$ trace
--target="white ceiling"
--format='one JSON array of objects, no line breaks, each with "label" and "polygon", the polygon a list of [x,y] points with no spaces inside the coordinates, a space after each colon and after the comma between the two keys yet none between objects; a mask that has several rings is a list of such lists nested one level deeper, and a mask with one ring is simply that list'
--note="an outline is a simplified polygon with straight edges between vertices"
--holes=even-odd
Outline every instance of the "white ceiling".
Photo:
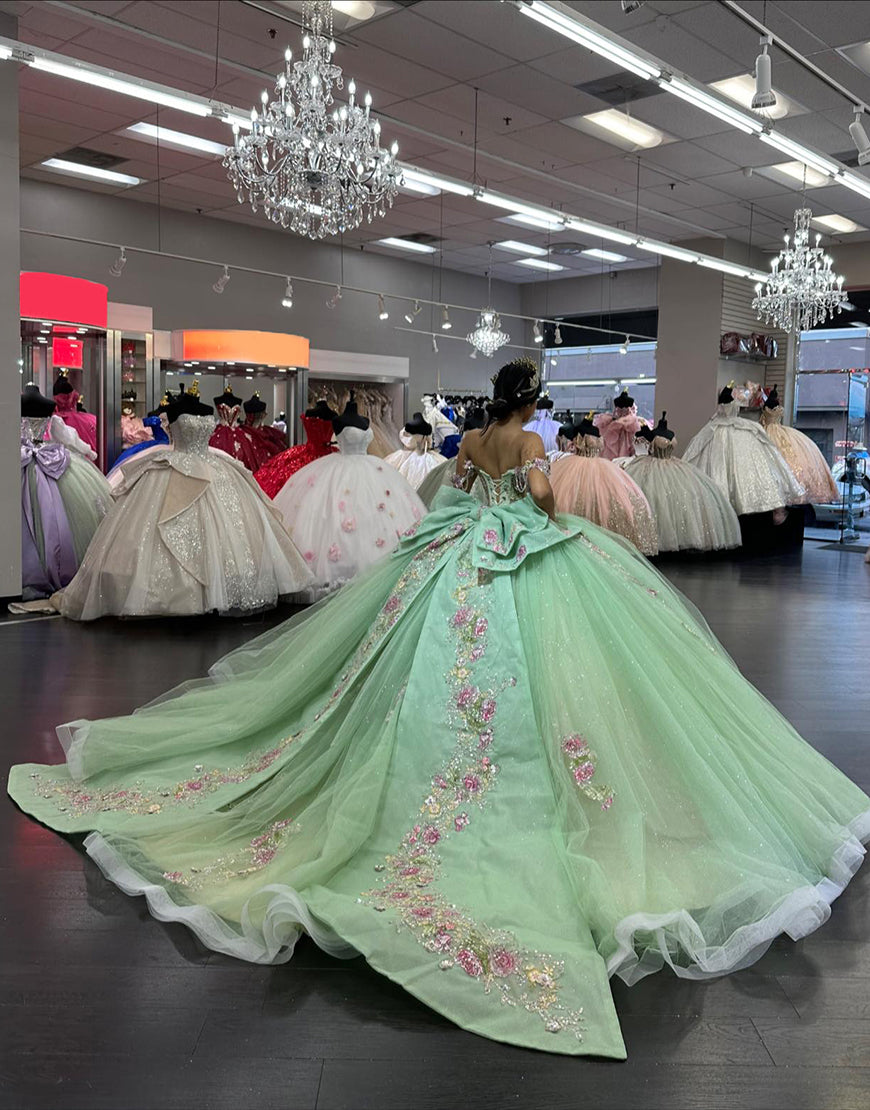
[{"label": "white ceiling", "polygon": [[[767,248],[778,246],[800,193],[761,171],[783,156],[681,101],[660,93],[632,104],[632,115],[665,131],[672,141],[637,155],[560,121],[609,107],[574,86],[614,74],[618,68],[523,17],[512,5],[484,0],[379,0],[374,19],[342,28],[336,60],[361,88],[371,89],[387,142],[397,136],[403,161],[470,180],[473,168],[474,88],[479,88],[478,177],[501,191],[675,242],[711,234],[749,242]],[[299,3],[257,0],[257,7],[240,0],[97,0],[62,2],[2,4],[19,15],[19,38],[31,44],[245,107],[253,104],[280,68],[285,45],[298,49],[301,31],[293,24]],[[144,185],[122,191],[131,198],[261,227],[263,219],[237,203],[219,160],[157,147],[117,133],[139,119],[226,142],[227,126],[164,109],[157,113],[134,101],[22,67],[20,78],[21,157],[24,176],[112,193],[119,190],[50,174],[37,163],[79,145],[121,156],[120,170],[147,179]],[[715,0],[652,0],[627,16],[617,0],[584,0],[570,6],[706,83],[750,71],[758,48],[758,36]],[[400,196],[386,218],[345,237],[349,246],[420,231],[442,237],[444,266],[479,274],[487,267],[487,241],[511,238],[546,247],[546,235],[498,221],[496,213],[472,198]],[[766,6],[766,23],[828,73],[870,103],[870,77],[836,50],[870,40],[870,4],[843,0],[771,1]],[[836,156],[850,150],[850,107],[842,97],[774,48],[774,86],[796,102],[800,110],[777,124],[782,133]],[[870,228],[870,202],[840,187],[831,186],[807,192],[816,213],[840,213]],[[541,273],[515,265],[518,256],[497,251],[493,275],[511,281],[540,281]],[[600,271],[599,261],[570,258],[557,278]],[[744,0],[744,7],[760,20],[764,3]],[[557,239],[609,247],[561,232]],[[628,265],[650,266],[648,255]]]}]

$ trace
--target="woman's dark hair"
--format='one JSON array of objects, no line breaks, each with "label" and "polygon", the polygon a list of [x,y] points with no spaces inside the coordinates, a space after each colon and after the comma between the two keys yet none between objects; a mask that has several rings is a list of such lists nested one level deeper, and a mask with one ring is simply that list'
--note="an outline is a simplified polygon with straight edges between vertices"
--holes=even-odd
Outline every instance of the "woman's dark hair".
[{"label": "woman's dark hair", "polygon": [[529,358],[519,358],[505,365],[492,377],[493,389],[493,399],[487,403],[487,428],[494,422],[506,419],[513,412],[534,402],[541,392],[540,373],[538,365]]}]

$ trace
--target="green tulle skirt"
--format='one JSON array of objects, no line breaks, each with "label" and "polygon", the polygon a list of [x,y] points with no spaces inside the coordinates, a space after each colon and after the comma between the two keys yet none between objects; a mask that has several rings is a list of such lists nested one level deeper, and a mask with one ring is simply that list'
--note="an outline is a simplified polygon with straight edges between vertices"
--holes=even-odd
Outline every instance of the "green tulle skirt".
[{"label": "green tulle skirt", "polygon": [[127,717],[62,726],[67,767],[21,766],[13,769],[9,791],[21,807],[60,832],[90,832],[86,848],[107,875],[129,893],[144,894],[157,918],[184,921],[212,949],[265,964],[288,959],[302,930],[334,956],[363,953],[373,966],[464,1028],[514,1044],[570,1054],[626,1055],[607,980],[614,973],[631,983],[666,964],[681,977],[704,978],[746,966],[781,932],[799,938],[820,925],[861,860],[870,828],[870,799],[810,746],[742,676],[691,606],[627,542],[576,517],[551,524],[529,499],[489,508],[454,490],[442,490],[431,512],[393,555],[339,593],[215,664],[209,679],[189,684]]}]

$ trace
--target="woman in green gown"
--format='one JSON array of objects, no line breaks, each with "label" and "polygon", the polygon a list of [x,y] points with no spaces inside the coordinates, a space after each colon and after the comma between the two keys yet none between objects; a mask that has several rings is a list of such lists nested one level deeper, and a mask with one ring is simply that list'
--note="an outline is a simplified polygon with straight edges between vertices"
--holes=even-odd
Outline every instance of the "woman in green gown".
[{"label": "woman in green gown", "polygon": [[456,480],[480,493],[448,488],[395,552],[333,597],[219,661],[210,674],[123,718],[73,722],[58,729],[67,765],[14,767],[9,790],[21,808],[62,833],[89,833],[84,845],[106,875],[128,893],[144,895],[154,916],[184,922],[212,949],[262,964],[286,961],[303,930],[334,956],[364,955],[370,964],[464,1028],[505,1042],[569,1054],[626,1055],[607,979],[615,973],[630,983],[666,964],[679,976],[701,979],[746,967],[782,932],[798,939],[818,927],[858,866],[870,831],[870,798],[807,744],[743,677],[692,607],[626,541],[577,517],[555,516],[542,442],[523,430],[540,391],[537,367],[523,359],[498,371],[488,427],[463,438]]}]

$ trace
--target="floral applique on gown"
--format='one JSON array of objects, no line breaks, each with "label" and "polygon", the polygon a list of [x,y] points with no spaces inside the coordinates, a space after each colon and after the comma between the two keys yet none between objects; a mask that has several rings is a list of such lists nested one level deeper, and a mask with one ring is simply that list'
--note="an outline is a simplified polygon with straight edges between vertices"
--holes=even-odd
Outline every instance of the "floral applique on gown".
[{"label": "floral applique on gown", "polygon": [[364,430],[350,425],[335,435],[340,451],[313,461],[291,476],[272,501],[281,513],[291,536],[304,557],[314,577],[316,595],[336,589],[398,546],[400,535],[421,518],[427,510],[407,480],[384,460],[366,453],[373,434],[371,427]]},{"label": "floral applique on gown", "polygon": [[657,525],[653,512],[641,489],[623,469],[600,456],[601,438],[593,435],[577,436],[574,453],[562,453],[552,461],[552,485],[557,511],[581,516],[624,537],[646,555],[655,555],[658,551]]},{"label": "floral applique on gown", "polygon": [[300,418],[306,433],[306,442],[286,449],[264,464],[255,474],[255,479],[267,495],[273,499],[292,475],[309,463],[335,452],[338,448],[332,445],[333,429],[331,421],[304,415]]},{"label": "floral applique on gown", "polygon": [[218,422],[209,441],[209,447],[223,451],[254,473],[280,450],[274,443],[268,443],[259,433],[261,429],[238,422],[242,409],[240,405],[228,405],[216,403],[215,408],[218,418]]},{"label": "floral applique on gown", "polygon": [[310,584],[310,574],[272,505],[240,463],[207,445],[214,426],[214,417],[183,414],[171,425],[172,447],[157,446],[137,454],[114,471],[111,489],[116,501],[97,531],[76,576],[56,598],[60,612],[71,619],[90,620],[105,616],[184,616],[216,612],[229,614],[263,610]]},{"label": "floral applique on gown", "polygon": [[262,964],[287,961],[302,930],[333,956],[362,953],[372,966],[464,1028],[497,1040],[558,1053],[626,1056],[607,976],[632,982],[666,965],[680,977],[701,979],[748,966],[782,931],[797,939],[819,926],[862,859],[870,828],[870,798],[808,744],[744,678],[691,605],[624,539],[573,516],[552,523],[527,494],[529,465],[548,466],[542,459],[495,478],[478,471],[482,501],[454,488],[441,490],[434,510],[405,536],[396,552],[330,598],[219,661],[208,678],[181,688],[126,717],[60,726],[67,765],[13,767],[9,791],[21,808],[62,833],[90,833],[84,845],[105,874],[129,894],[142,894],[158,918],[184,922],[213,950]]},{"label": "floral applique on gown", "polygon": [[656,435],[650,443],[648,454],[630,459],[624,472],[642,491],[655,517],[660,553],[684,550],[707,551],[737,548],[742,543],[739,520],[724,490],[703,471],[675,456],[676,439]]},{"label": "floral applique on gown", "polygon": [[761,427],[781,453],[796,479],[806,491],[807,500],[813,504],[822,504],[840,500],[840,494],[829,467],[819,448],[808,436],[797,429],[783,424],[784,409],[781,405],[774,408],[762,408],[760,419]]},{"label": "floral applique on gown", "polygon": [[[90,462],[91,450],[70,426],[54,415],[50,417],[22,417],[20,431],[22,514],[22,585],[25,590],[48,596],[72,580],[100,523],[112,504],[112,495],[108,481]],[[53,439],[44,438],[50,427]]]},{"label": "floral applique on gown", "polygon": [[418,490],[430,473],[449,460],[432,447],[432,436],[413,434],[405,437],[406,442],[403,448],[387,455],[383,460],[397,470],[409,483],[413,489]]},{"label": "floral applique on gown", "polygon": [[740,402],[735,400],[718,404],[716,413],[692,439],[683,454],[683,459],[701,469],[726,492],[737,515],[767,512],[806,502],[807,494],[793,474],[782,454],[758,424],[739,416]]}]

